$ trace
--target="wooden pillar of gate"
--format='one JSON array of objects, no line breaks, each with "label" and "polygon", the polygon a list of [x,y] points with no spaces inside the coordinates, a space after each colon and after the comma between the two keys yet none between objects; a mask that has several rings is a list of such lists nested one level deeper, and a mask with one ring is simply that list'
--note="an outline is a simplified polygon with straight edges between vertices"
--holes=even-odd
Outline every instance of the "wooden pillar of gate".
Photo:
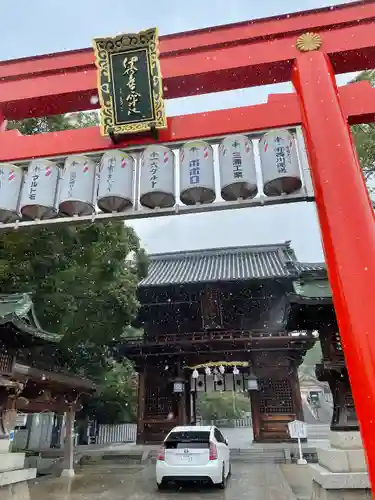
[{"label": "wooden pillar of gate", "polygon": [[303,420],[303,409],[298,377],[298,365],[302,356],[301,352],[288,357],[282,352],[278,353],[265,351],[254,356],[254,372],[258,380],[259,391],[251,391],[252,414],[254,438],[254,442],[285,442],[290,441],[288,430],[288,423],[296,419]]},{"label": "wooden pillar of gate", "polygon": [[185,400],[185,424],[187,425],[191,424],[192,418],[191,419],[192,413],[192,403],[191,392],[190,379],[188,378],[186,379],[185,390],[184,398]]},{"label": "wooden pillar of gate", "polygon": [[[251,416],[253,436],[253,442],[259,442],[261,430],[260,413],[260,398],[259,391],[254,390],[249,392]],[[257,358],[250,353],[249,362],[250,369],[252,374],[256,375],[256,376],[260,374],[260,368],[257,363]]]},{"label": "wooden pillar of gate", "polygon": [[[143,443],[151,444],[161,442],[169,431],[178,424],[179,406],[178,400],[173,393],[173,380],[176,375],[165,371],[163,367],[159,366],[148,365],[144,367],[143,376],[143,389],[142,386],[142,379],[140,379],[140,389],[138,393],[139,403],[138,423],[140,427],[138,431],[138,442]],[[141,410],[143,407],[143,421]],[[143,435],[139,432],[143,430]]]},{"label": "wooden pillar of gate", "polygon": [[333,411],[331,423],[331,431],[340,431],[342,432],[359,431],[359,425],[354,405],[351,386],[345,362],[341,339],[336,325],[332,325],[321,329],[319,332],[319,337],[322,349],[322,362],[316,365],[316,375],[319,381],[328,382],[333,398]]},{"label": "wooden pillar of gate", "polygon": [[299,380],[298,371],[298,367],[297,363],[293,362],[291,364],[291,368],[289,380],[291,387],[292,401],[292,405],[295,416],[297,420],[304,421],[304,415],[302,402],[302,398]]},{"label": "wooden pillar of gate", "polygon": [[187,413],[188,407],[186,395],[188,391],[188,384],[186,383],[184,371],[182,369],[179,365],[177,372],[178,378],[185,382],[184,387],[184,392],[181,394],[175,394],[174,397],[177,398],[176,404],[177,410],[177,421],[178,425],[184,425],[188,422]]},{"label": "wooden pillar of gate", "polygon": [[259,391],[251,391],[249,397],[250,397],[251,411],[252,420],[253,438],[253,442],[260,442],[261,433],[260,410],[260,396]]}]

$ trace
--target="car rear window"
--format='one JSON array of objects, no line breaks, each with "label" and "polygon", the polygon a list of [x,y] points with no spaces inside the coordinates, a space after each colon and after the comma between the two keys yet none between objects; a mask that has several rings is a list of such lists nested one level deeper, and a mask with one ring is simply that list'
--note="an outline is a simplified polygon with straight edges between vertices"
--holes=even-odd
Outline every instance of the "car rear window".
[{"label": "car rear window", "polygon": [[210,439],[210,433],[206,431],[183,431],[181,432],[173,432],[170,434],[165,442],[165,447],[168,449],[175,449],[186,448],[186,447],[198,449],[201,448],[208,448]]}]

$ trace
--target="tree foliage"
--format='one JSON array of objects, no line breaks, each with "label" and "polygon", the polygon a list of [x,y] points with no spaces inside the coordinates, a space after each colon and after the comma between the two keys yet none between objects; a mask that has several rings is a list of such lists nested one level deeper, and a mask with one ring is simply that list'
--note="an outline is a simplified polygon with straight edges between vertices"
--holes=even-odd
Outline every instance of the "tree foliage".
[{"label": "tree foliage", "polygon": [[[131,418],[135,394],[134,374],[129,362],[114,363],[111,353],[111,345],[128,334],[130,322],[135,318],[138,306],[136,294],[138,282],[147,273],[147,258],[133,229],[120,221],[72,226],[59,226],[44,228],[32,228],[0,235],[0,293],[32,292],[37,317],[45,330],[62,334],[63,338],[59,346],[68,368],[89,377],[98,383],[98,394],[88,406],[91,412],[100,415],[102,421],[106,412],[112,420]],[[95,124],[98,118],[95,113],[79,113],[75,115],[28,119],[22,122],[9,123],[10,128],[18,128],[22,134],[31,134],[62,130]]]},{"label": "tree foliage", "polygon": [[94,419],[100,424],[109,424],[127,422],[132,422],[136,420],[137,398],[137,377],[130,363],[125,360],[123,363],[115,363],[102,372],[101,382],[96,393],[93,397],[86,398],[84,406],[84,413]]},{"label": "tree foliage", "polygon": [[320,363],[322,359],[322,354],[321,345],[318,340],[313,347],[307,352],[304,358],[303,362],[299,368],[299,373],[311,376],[311,377],[315,377],[315,368],[316,364]]},{"label": "tree foliage", "polygon": [[250,404],[249,397],[245,394],[229,392],[214,392],[210,393],[200,393],[197,402],[197,414],[201,416],[203,420],[207,421],[225,419],[229,420],[241,417],[246,412],[250,412]]},{"label": "tree foliage", "polygon": [[94,111],[90,111],[88,112],[82,112],[51,116],[34,118],[29,118],[25,120],[8,122],[7,129],[18,129],[22,135],[33,135],[43,133],[67,130],[81,128],[98,125],[99,121],[98,113]]},{"label": "tree foliage", "polygon": [[[368,124],[361,124],[352,126],[351,129],[356,146],[359,159],[366,179],[370,179],[373,175],[375,170],[375,126],[372,122]],[[368,70],[360,73],[352,82],[367,81],[374,87],[375,85],[375,70]]]},{"label": "tree foliage", "polygon": [[[145,263],[145,255],[133,230],[124,226],[121,222],[102,224],[98,223],[73,227],[58,227],[54,229],[37,228],[26,231],[14,232],[0,236],[0,281],[2,293],[32,292],[37,315],[43,328],[63,335],[62,347],[66,349],[74,369],[85,368],[85,372],[90,371],[93,357],[105,358],[105,348],[123,335],[125,326],[133,320],[137,311],[136,289],[140,278],[141,262]],[[135,253],[135,261],[127,260],[129,253]]]}]

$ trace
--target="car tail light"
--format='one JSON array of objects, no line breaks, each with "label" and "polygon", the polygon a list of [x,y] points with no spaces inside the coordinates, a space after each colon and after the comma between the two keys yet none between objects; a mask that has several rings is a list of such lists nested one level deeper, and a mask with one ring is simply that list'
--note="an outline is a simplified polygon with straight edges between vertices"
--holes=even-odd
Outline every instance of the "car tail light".
[{"label": "car tail light", "polygon": [[157,459],[159,461],[164,461],[165,459],[165,449],[164,445],[162,445],[159,450],[158,452]]},{"label": "car tail light", "polygon": [[217,460],[217,449],[216,445],[212,442],[210,443],[209,456],[209,460],[212,461]]}]

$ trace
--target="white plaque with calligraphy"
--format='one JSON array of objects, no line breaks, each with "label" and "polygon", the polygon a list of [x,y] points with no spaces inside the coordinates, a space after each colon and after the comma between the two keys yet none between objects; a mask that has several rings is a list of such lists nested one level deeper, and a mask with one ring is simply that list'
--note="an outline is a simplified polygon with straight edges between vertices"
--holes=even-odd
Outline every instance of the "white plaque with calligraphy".
[{"label": "white plaque with calligraphy", "polygon": [[296,420],[288,423],[288,428],[291,439],[307,439],[307,426],[305,422]]}]

